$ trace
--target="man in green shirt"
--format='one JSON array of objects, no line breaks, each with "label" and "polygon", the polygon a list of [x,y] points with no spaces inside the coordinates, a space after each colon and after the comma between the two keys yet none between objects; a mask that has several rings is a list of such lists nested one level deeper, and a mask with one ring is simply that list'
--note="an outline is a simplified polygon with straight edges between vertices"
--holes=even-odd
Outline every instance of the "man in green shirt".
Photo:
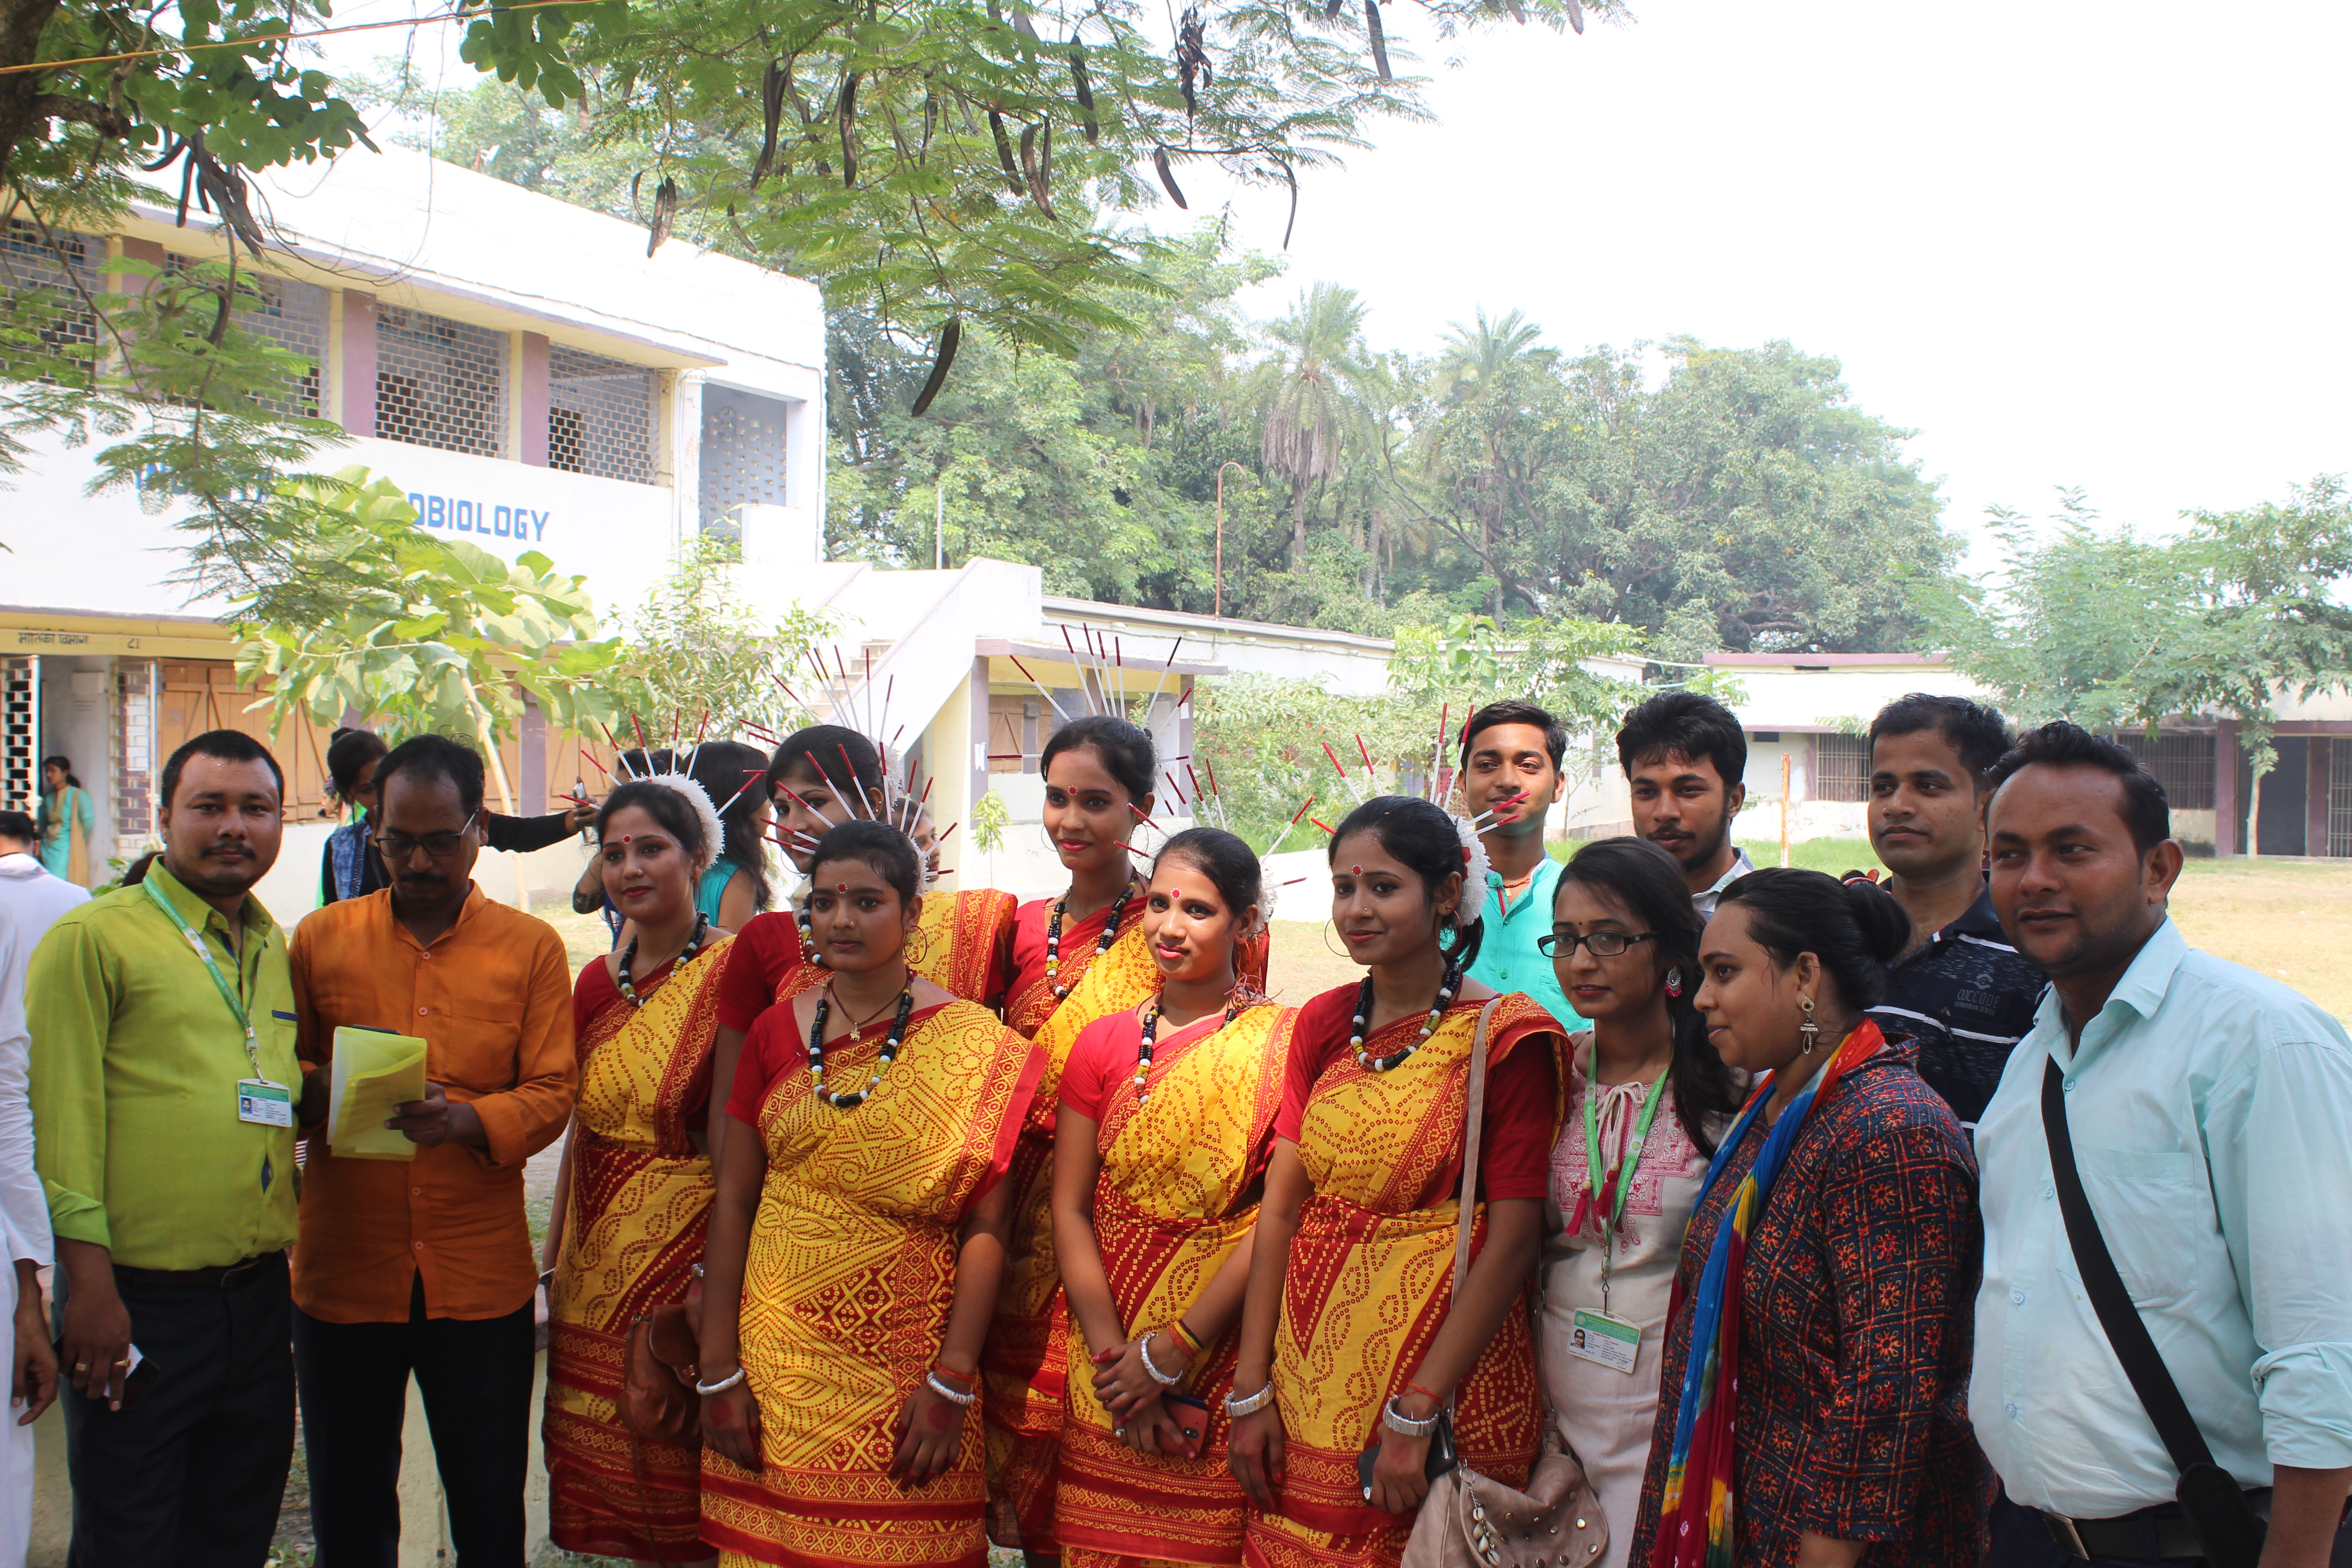
[{"label": "man in green shirt", "polygon": [[297,1236],[294,1005],[284,934],[249,890],[276,860],[281,837],[282,772],[251,736],[225,729],[193,738],[171,757],[161,777],[164,850],[141,884],[107,892],[59,917],[35,952],[26,983],[36,1153],[56,1237],[68,1463],[74,1495],[71,1565],[265,1563],[291,1458],[295,1400],[287,1247]]},{"label": "man in green shirt", "polygon": [[1552,961],[1537,944],[1551,934],[1552,901],[1561,868],[1545,847],[1547,814],[1562,794],[1567,731],[1549,711],[1531,702],[1507,699],[1480,708],[1465,725],[1460,747],[1461,787],[1465,810],[1474,816],[1492,812],[1496,820],[1480,837],[1490,860],[1485,897],[1485,937],[1468,973],[1501,993],[1524,992],[1570,1027],[1581,1021],[1560,984]]}]

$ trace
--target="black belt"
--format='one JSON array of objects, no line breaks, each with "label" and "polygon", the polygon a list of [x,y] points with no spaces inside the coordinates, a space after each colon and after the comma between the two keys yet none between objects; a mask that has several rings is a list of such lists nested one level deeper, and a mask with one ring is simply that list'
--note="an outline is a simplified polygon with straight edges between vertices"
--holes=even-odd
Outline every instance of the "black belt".
[{"label": "black belt", "polygon": [[[2147,1561],[2203,1559],[2206,1551],[2196,1531],[2177,1503],[2164,1503],[2111,1519],[2080,1520],[2048,1510],[2033,1509],[2058,1545],[2075,1559],[2118,1558]],[[2272,1494],[2270,1488],[2251,1489],[2247,1495],[2257,1515],[2268,1518]]]},{"label": "black belt", "polygon": [[119,1283],[147,1289],[234,1289],[272,1277],[276,1270],[268,1267],[274,1263],[282,1267],[287,1256],[282,1250],[251,1257],[236,1264],[184,1270],[146,1269],[116,1264],[112,1270]]}]

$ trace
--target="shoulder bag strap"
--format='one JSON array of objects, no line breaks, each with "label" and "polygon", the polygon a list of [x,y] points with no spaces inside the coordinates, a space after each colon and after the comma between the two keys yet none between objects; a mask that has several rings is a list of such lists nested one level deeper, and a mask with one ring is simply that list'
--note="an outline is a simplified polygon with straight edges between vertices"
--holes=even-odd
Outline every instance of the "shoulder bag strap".
[{"label": "shoulder bag strap", "polygon": [[1466,1276],[1475,1219],[1483,1137],[1483,1125],[1487,1071],[1490,1020],[1502,997],[1491,998],[1481,1010],[1475,1032],[1466,1100],[1463,1172],[1461,1182],[1449,1311],[1459,1299]]},{"label": "shoulder bag strap", "polygon": [[2092,1211],[2076,1166],[2065,1107],[2063,1074],[2054,1058],[2047,1059],[2042,1094],[2042,1110],[2058,1200],[2081,1279],[2108,1341],[2176,1468],[2184,1472],[2215,1461],[2127,1290]]}]

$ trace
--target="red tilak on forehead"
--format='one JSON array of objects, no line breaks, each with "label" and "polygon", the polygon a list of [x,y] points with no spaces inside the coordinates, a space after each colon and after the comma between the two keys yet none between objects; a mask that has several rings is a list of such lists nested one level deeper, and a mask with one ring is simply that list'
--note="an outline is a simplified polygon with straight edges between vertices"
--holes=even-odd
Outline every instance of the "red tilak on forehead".
[{"label": "red tilak on forehead", "polygon": [[1350,871],[1352,875],[1362,875],[1362,870],[1360,865],[1351,865]]},{"label": "red tilak on forehead", "polygon": [[847,883],[836,884],[836,891],[840,894],[845,894],[849,890]]}]

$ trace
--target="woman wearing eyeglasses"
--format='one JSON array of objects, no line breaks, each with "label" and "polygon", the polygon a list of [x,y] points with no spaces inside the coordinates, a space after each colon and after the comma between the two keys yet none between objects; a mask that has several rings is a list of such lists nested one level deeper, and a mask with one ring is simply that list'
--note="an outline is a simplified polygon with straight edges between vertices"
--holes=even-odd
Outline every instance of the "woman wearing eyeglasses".
[{"label": "woman wearing eyeglasses", "polygon": [[1553,1152],[1547,1194],[1540,1366],[1548,1406],[1595,1489],[1608,1521],[1608,1547],[1595,1568],[1625,1568],[1659,1394],[1664,1333],[1682,1238],[1717,1142],[1738,1107],[1729,1072],[1712,1047],[1693,1002],[1699,983],[1698,942],[1703,928],[1678,863],[1657,845],[1630,836],[1588,843],[1563,869],[1555,889],[1551,934],[1540,940],[1563,991],[1591,1029],[1572,1038],[1569,1115]]}]

